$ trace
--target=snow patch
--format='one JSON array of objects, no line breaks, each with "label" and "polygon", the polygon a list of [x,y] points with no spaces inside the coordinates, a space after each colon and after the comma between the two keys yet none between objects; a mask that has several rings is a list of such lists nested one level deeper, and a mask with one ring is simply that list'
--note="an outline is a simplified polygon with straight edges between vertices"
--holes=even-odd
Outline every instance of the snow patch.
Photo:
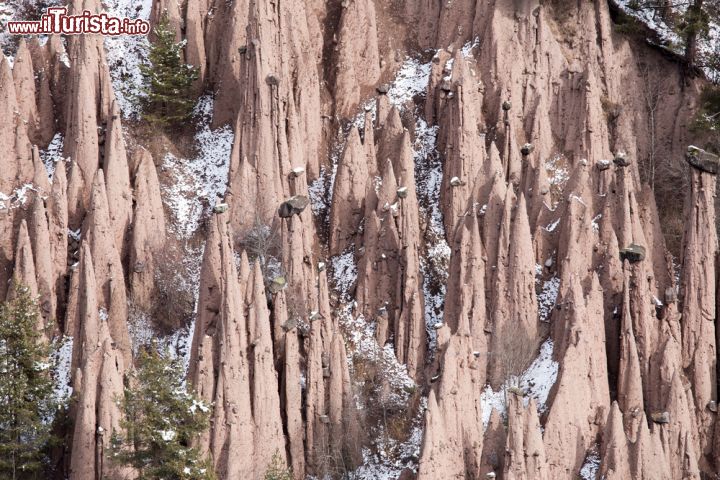
[{"label": "snow patch", "polygon": [[350,298],[349,292],[351,288],[357,280],[358,271],[354,258],[354,246],[350,246],[343,254],[330,258],[331,271],[335,289],[339,294],[341,299],[348,301]]},{"label": "snow patch", "polygon": [[16,11],[16,7],[9,2],[0,2],[0,50],[4,51],[4,52],[7,57],[11,67],[12,67],[14,58],[10,50],[12,34],[11,36],[7,31],[7,23],[12,20],[15,20]]},{"label": "snow patch", "polygon": [[230,158],[234,136],[230,126],[224,126],[214,130],[210,128],[212,120],[213,100],[211,96],[203,96],[198,102],[194,111],[194,117],[198,119],[198,131],[195,136],[196,156],[190,159],[181,159],[168,152],[161,167],[169,172],[174,180],[168,185],[163,185],[163,199],[170,208],[174,216],[171,228],[180,238],[189,238],[197,231],[203,217],[209,213],[220,198],[224,197],[227,186]]},{"label": "snow patch", "polygon": [[601,459],[599,454],[597,445],[594,445],[587,453],[584,463],[579,471],[579,475],[582,480],[595,480],[597,476],[601,463]]},{"label": "snow patch", "polygon": [[428,337],[428,347],[430,355],[434,355],[437,345],[437,331],[433,326],[437,323],[442,323],[444,319],[444,304],[446,293],[451,250],[447,243],[440,202],[440,189],[443,177],[442,164],[436,148],[439,126],[431,126],[416,113],[415,136],[413,147],[416,187],[420,215],[428,220],[424,232],[424,239],[426,254],[420,260],[421,270],[423,277],[423,287],[426,329]]},{"label": "snow patch", "polygon": [[39,151],[40,157],[46,169],[50,181],[51,183],[56,169],[57,163],[65,160],[63,156],[64,136],[59,132],[54,135],[54,136],[47,148]]},{"label": "snow patch", "polygon": [[133,305],[130,305],[128,319],[128,330],[131,341],[131,346],[134,356],[139,352],[140,347],[151,344],[150,343],[156,335],[152,325],[150,316]]},{"label": "snow patch", "polygon": [[389,344],[381,348],[378,344],[375,337],[377,322],[367,320],[362,314],[356,317],[352,313],[352,305],[345,305],[336,312],[339,316],[340,324],[344,327],[350,347],[348,364],[353,370],[355,359],[377,363],[379,367],[379,372],[391,388],[387,395],[386,403],[394,405],[398,408],[405,408],[411,392],[416,388],[416,384],[408,375],[406,365],[399,363],[395,354],[393,346]]},{"label": "snow patch", "polygon": [[194,308],[192,320],[188,325],[177,330],[171,335],[164,339],[165,344],[169,350],[172,357],[181,359],[186,376],[189,368],[193,338],[195,331],[195,326],[200,288],[200,274],[204,249],[204,245],[194,249],[186,246],[183,263],[188,274],[186,278],[180,279],[180,288],[186,291],[192,292],[194,301]]},{"label": "snow patch", "polygon": [[552,157],[546,161],[544,165],[548,175],[548,182],[553,186],[563,187],[570,177],[569,169],[567,168],[564,155],[560,154]]},{"label": "snow patch", "polygon": [[395,480],[399,477],[403,469],[408,468],[415,470],[420,457],[423,432],[424,413],[427,407],[427,400],[423,398],[418,413],[413,421],[413,427],[406,441],[400,442],[388,436],[383,426],[372,432],[373,444],[373,450],[363,447],[363,464],[348,477],[357,480]]},{"label": "snow patch", "polygon": [[402,111],[406,103],[410,102],[415,96],[425,94],[429,80],[431,68],[431,62],[421,64],[419,60],[412,58],[407,58],[396,75],[387,94],[389,102]]},{"label": "snow patch", "polygon": [[[552,359],[554,345],[552,340],[548,339],[541,345],[539,354],[528,368],[520,376],[520,387],[525,393],[523,400],[525,407],[531,398],[536,400],[538,413],[542,414],[547,408],[546,403],[551,389],[557,379],[559,364]],[[506,415],[505,394],[505,385],[495,392],[488,384],[480,396],[482,405],[483,425],[486,430],[493,408],[504,416]]]},{"label": "snow patch", "polygon": [[71,368],[73,345],[73,337],[61,337],[53,342],[51,349],[52,367],[52,377],[54,385],[54,395],[55,399],[59,404],[63,404],[69,399],[73,392],[71,384]]},{"label": "snow patch", "polygon": [[321,216],[325,211],[329,209],[329,205],[326,198],[327,191],[325,183],[326,183],[326,178],[325,169],[322,168],[319,175],[308,187],[308,196],[310,200],[312,212],[316,216]]},{"label": "snow patch", "polygon": [[[104,42],[112,85],[118,105],[125,118],[136,119],[140,116],[140,108],[139,101],[144,97],[143,86],[143,76],[139,66],[148,62],[147,56],[150,44],[146,35],[122,35],[120,36],[106,36]],[[104,0],[107,13],[112,16],[124,18],[149,20],[153,0]]]},{"label": "snow patch", "polygon": [[[556,276],[554,276],[548,280],[542,282],[542,289],[540,293],[537,297],[538,307],[538,314],[540,322],[547,322],[556,303],[560,285],[560,279]],[[536,279],[536,283],[540,283],[542,279]]]},{"label": "snow patch", "polygon": [[28,192],[32,191],[37,192],[37,188],[31,183],[27,183],[6,194],[0,192],[0,211],[5,210],[12,210],[24,206],[28,200]]},{"label": "snow patch", "polygon": [[557,220],[549,224],[545,227],[545,230],[548,232],[552,232],[556,229],[559,224],[561,219],[559,217]]},{"label": "snow patch", "polygon": [[[658,8],[636,8],[637,0],[616,0],[618,5],[625,13],[641,22],[658,34],[660,41],[666,44],[678,53],[681,53],[681,49],[677,49],[682,45],[683,41],[670,25],[669,25],[662,19]],[[675,6],[675,10],[679,10]],[[686,10],[683,7],[682,11]]]}]

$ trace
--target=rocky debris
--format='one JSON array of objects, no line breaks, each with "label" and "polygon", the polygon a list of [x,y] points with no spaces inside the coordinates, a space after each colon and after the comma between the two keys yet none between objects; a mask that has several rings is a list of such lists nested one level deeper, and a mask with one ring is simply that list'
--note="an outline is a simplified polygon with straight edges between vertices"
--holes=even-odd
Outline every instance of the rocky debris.
[{"label": "rocky debris", "polygon": [[527,156],[531,154],[534,150],[534,145],[530,143],[525,143],[521,148],[521,153],[523,156]]},{"label": "rocky debris", "polygon": [[626,152],[622,151],[617,151],[613,159],[613,163],[614,163],[619,167],[626,167],[630,165],[631,163]]},{"label": "rocky debris", "polygon": [[717,155],[713,154],[694,146],[689,146],[686,153],[685,157],[688,163],[694,168],[704,172],[716,175],[720,169],[720,159]]},{"label": "rocky debris", "polygon": [[626,247],[620,250],[620,260],[626,260],[631,263],[636,263],[640,262],[644,260],[646,255],[646,250],[643,246],[635,244],[631,244]]},{"label": "rocky debris", "polygon": [[670,414],[667,412],[655,412],[650,414],[650,417],[652,421],[658,424],[666,424],[670,423]]},{"label": "rocky debris", "polygon": [[309,204],[309,200],[306,196],[297,195],[290,198],[281,204],[278,210],[278,215],[282,218],[289,218],[294,215],[298,215],[304,211]]},{"label": "rocky debris", "polygon": [[611,162],[607,160],[598,160],[596,164],[598,170],[603,171],[608,170],[611,166]]},{"label": "rocky debris", "polygon": [[277,276],[271,280],[268,289],[271,293],[275,294],[279,292],[285,288],[287,284],[285,277],[281,276]]}]

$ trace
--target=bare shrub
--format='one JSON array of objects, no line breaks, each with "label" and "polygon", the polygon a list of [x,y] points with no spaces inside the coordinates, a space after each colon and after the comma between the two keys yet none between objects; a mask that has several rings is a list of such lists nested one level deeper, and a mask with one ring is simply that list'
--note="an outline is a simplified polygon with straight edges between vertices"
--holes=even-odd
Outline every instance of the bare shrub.
[{"label": "bare shrub", "polygon": [[165,334],[173,332],[189,323],[192,318],[194,307],[193,285],[189,284],[189,279],[193,278],[180,249],[174,246],[169,246],[154,256],[155,274],[156,300],[153,304],[152,316],[156,327],[160,333]]},{"label": "bare shrub", "polygon": [[646,161],[640,164],[642,179],[651,186],[654,191],[655,187],[659,164],[663,164],[673,160],[659,154],[658,129],[658,111],[662,99],[667,97],[669,93],[666,82],[666,77],[663,73],[658,65],[651,65],[643,63],[639,65],[645,87],[642,91],[647,119],[649,137],[649,141]]},{"label": "bare shrub", "polygon": [[519,388],[524,378],[525,372],[534,359],[537,352],[538,342],[534,339],[530,339],[526,333],[520,330],[516,331],[507,331],[501,338],[498,345],[495,348],[494,356],[498,366],[498,370],[502,376],[503,384],[506,388]]},{"label": "bare shrub", "polygon": [[261,268],[266,285],[276,277],[282,274],[282,267],[281,263],[278,259],[282,251],[281,238],[277,226],[273,225],[266,225],[259,216],[256,215],[253,225],[238,241],[239,245],[244,249],[250,262],[257,261]]}]

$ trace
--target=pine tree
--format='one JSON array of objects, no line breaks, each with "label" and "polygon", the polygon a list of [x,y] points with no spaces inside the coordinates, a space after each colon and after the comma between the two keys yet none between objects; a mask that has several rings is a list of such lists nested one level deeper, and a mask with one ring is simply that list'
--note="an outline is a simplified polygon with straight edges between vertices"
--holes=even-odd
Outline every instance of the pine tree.
[{"label": "pine tree", "polygon": [[183,368],[179,361],[173,359],[166,353],[161,354],[155,345],[143,348],[138,356],[136,369],[132,374],[122,402],[126,418],[121,425],[126,435],[113,431],[111,455],[112,461],[136,468],[139,473],[138,480],[215,480],[211,463],[202,458],[198,450],[192,446],[197,436],[209,426],[209,407],[188,392],[185,386]]},{"label": "pine tree", "polygon": [[164,128],[177,125],[188,119],[192,112],[195,102],[192,91],[193,84],[198,78],[198,68],[182,62],[182,50],[185,42],[175,42],[175,33],[171,25],[167,14],[165,12],[154,29],[156,39],[151,45],[148,57],[149,63],[140,66],[145,82],[143,90],[145,96],[142,100],[144,109],[143,118],[153,125]]},{"label": "pine tree", "polygon": [[276,451],[271,460],[271,462],[264,476],[264,480],[293,480],[293,474],[291,469],[287,467],[279,452]]},{"label": "pine tree", "polygon": [[46,448],[51,440],[51,421],[57,408],[52,380],[50,376],[49,346],[37,329],[39,313],[27,287],[16,285],[12,299],[0,306],[0,478],[14,479],[25,479],[44,478],[43,472],[48,466]]}]

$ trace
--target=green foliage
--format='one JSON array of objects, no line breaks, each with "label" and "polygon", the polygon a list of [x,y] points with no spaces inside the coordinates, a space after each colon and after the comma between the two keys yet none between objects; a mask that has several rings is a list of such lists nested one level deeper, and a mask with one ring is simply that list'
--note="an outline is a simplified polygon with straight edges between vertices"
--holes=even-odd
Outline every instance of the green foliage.
[{"label": "green foliage", "polygon": [[641,23],[634,18],[620,10],[619,9],[613,28],[616,32],[627,35],[641,35],[644,33],[644,29]]},{"label": "green foliage", "polygon": [[192,87],[193,83],[198,79],[198,68],[182,63],[182,49],[185,42],[175,43],[175,31],[171,26],[166,12],[154,28],[155,40],[151,45],[148,58],[150,63],[140,66],[145,82],[143,90],[146,96],[142,99],[143,107],[143,118],[150,123],[161,128],[176,126],[189,118],[195,103]]},{"label": "green foliage", "polygon": [[12,299],[0,306],[0,478],[15,479],[26,479],[43,478],[43,471],[48,465],[46,447],[53,438],[51,434],[51,422],[57,407],[53,394],[54,388],[50,375],[49,346],[37,329],[40,319],[37,307],[26,286],[14,286]]},{"label": "green foliage", "polygon": [[711,131],[715,132],[720,131],[720,87],[716,86],[708,86],[703,91],[700,97],[700,108],[691,126],[692,130],[697,131]]},{"label": "green foliage", "polygon": [[291,469],[287,467],[279,452],[276,451],[272,458],[264,477],[264,480],[293,480],[293,474]]},{"label": "green foliage", "polygon": [[699,5],[697,1],[691,4],[687,9],[678,26],[679,34],[685,38],[692,36],[703,37],[709,33],[710,14],[708,10]]},{"label": "green foliage", "polygon": [[215,480],[215,476],[210,462],[202,458],[198,450],[192,446],[194,441],[209,425],[209,407],[187,391],[184,385],[184,371],[179,361],[171,359],[167,353],[161,354],[155,346],[148,346],[139,353],[136,370],[132,374],[122,402],[126,418],[121,425],[126,433],[113,432],[111,458],[115,462],[137,468],[139,480]]}]

